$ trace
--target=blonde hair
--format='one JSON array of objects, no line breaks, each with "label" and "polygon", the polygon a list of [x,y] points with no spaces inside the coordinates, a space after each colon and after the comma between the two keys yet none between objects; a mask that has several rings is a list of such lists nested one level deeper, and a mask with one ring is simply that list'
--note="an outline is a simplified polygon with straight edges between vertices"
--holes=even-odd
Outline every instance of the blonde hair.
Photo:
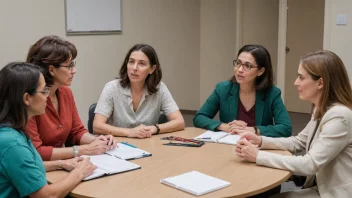
[{"label": "blonde hair", "polygon": [[342,61],[334,52],[328,51],[323,50],[308,54],[302,58],[300,62],[303,67],[312,78],[314,80],[319,80],[321,77],[323,80],[323,85],[322,92],[321,96],[319,100],[318,107],[314,115],[314,120],[321,119],[328,110],[330,108],[336,103],[341,104],[351,109],[352,109],[352,92],[350,83],[348,75],[345,67]]}]

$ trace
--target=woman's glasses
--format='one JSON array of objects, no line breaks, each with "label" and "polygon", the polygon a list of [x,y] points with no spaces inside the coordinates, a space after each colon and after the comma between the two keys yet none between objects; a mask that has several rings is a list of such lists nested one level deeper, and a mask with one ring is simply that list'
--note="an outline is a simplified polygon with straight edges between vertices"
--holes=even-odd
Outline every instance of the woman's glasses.
[{"label": "woman's glasses", "polygon": [[250,63],[249,62],[243,63],[239,60],[233,60],[233,65],[239,69],[242,65],[244,67],[242,68],[246,71],[249,71],[253,68],[257,68],[258,66],[253,65]]},{"label": "woman's glasses", "polygon": [[68,66],[65,66],[59,65],[59,67],[65,67],[69,70],[72,71],[73,68],[75,68],[76,62],[72,61]]},{"label": "woman's glasses", "polygon": [[50,92],[50,88],[49,87],[45,87],[43,91],[36,91],[36,93],[41,93],[46,97],[48,97]]}]

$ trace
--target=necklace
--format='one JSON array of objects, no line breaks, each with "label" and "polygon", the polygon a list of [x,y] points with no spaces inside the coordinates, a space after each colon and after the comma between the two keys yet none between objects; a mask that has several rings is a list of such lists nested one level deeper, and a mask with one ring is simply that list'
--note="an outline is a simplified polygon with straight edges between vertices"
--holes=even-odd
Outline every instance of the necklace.
[{"label": "necklace", "polygon": [[54,98],[54,99],[50,97],[52,103],[55,104],[57,103],[57,97]]}]

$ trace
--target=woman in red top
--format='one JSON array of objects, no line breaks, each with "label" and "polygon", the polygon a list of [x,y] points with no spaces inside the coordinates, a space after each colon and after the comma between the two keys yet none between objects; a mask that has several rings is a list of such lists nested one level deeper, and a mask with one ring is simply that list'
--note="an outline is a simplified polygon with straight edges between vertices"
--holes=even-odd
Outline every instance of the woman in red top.
[{"label": "woman in red top", "polygon": [[[75,64],[74,60],[77,55],[77,50],[73,44],[56,36],[46,36],[37,41],[29,50],[27,58],[27,62],[38,65],[42,68],[42,72],[45,78],[46,84],[50,89],[50,93],[47,100],[46,113],[43,115],[36,116],[31,119],[26,126],[25,130],[31,138],[35,147],[44,161],[57,161],[58,168],[71,169],[77,164],[76,160],[64,160],[83,155],[88,155],[101,154],[115,147],[116,143],[111,135],[96,137],[88,133],[81,121],[77,111],[73,95],[70,89],[67,87],[71,85],[73,77],[76,72]],[[65,143],[80,146],[65,147]]]}]

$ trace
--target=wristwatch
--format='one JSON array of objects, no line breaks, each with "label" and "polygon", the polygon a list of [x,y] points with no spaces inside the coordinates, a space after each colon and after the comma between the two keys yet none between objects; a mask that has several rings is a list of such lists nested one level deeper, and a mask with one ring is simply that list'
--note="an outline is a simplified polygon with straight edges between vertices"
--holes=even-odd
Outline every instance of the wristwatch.
[{"label": "wristwatch", "polygon": [[74,157],[77,157],[78,155],[79,149],[78,151],[78,146],[75,145],[74,147],[73,145]]},{"label": "wristwatch", "polygon": [[258,135],[259,135],[259,128],[258,130],[257,126],[253,126],[254,130],[255,130],[255,134]]},{"label": "wristwatch", "polygon": [[155,135],[159,134],[160,130],[159,126],[156,124],[153,125],[157,128],[157,132],[153,135]]}]

